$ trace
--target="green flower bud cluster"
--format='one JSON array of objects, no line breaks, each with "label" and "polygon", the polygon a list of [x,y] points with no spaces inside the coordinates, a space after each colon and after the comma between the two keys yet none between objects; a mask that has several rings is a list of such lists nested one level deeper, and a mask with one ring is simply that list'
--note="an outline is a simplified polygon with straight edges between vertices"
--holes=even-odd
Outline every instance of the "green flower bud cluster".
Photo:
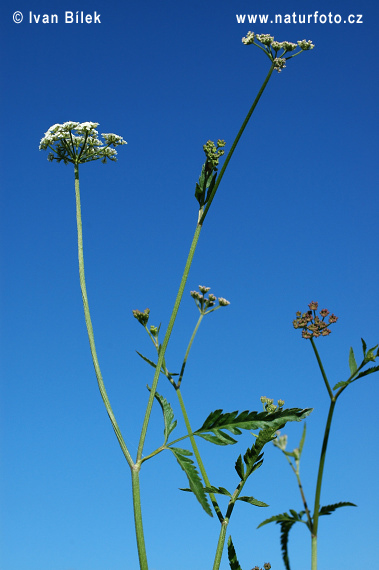
[{"label": "green flower bud cluster", "polygon": [[[133,310],[133,315],[145,328],[147,324],[149,319],[150,309],[146,308],[144,312],[142,312],[138,310]],[[154,331],[151,331],[153,335],[154,335]]]},{"label": "green flower bud cluster", "polygon": [[97,129],[98,123],[88,122],[81,123],[69,121],[62,124],[55,124],[50,127],[43,138],[41,139],[39,149],[44,150],[50,149],[51,151],[48,156],[49,161],[57,160],[59,162],[79,164],[101,159],[104,164],[107,159],[116,161],[117,152],[115,149],[117,146],[127,144],[121,136],[110,133],[102,133],[105,143],[99,139]]},{"label": "green flower bud cluster", "polygon": [[[225,299],[221,297],[217,299],[215,295],[211,293],[208,294],[208,299],[205,295],[210,291],[210,287],[207,287],[199,285],[199,291],[191,291],[190,293],[192,297],[195,301],[198,307],[201,314],[207,314],[221,307],[226,306],[231,303]],[[215,306],[217,300],[218,300],[218,306]]]},{"label": "green flower bud cluster", "polygon": [[[249,31],[246,36],[242,38],[243,45],[255,45],[264,51],[274,65],[274,69],[279,72],[286,67],[285,62],[303,51],[307,51],[314,48],[314,45],[311,40],[302,40],[297,42],[296,44],[288,41],[278,42],[274,40],[274,37],[268,34],[256,34],[250,31]],[[285,58],[284,55],[288,53],[295,51],[298,47],[301,50]],[[257,44],[255,40],[259,42]]]},{"label": "green flower bud cluster", "polygon": [[283,408],[285,402],[282,400],[278,400],[277,405],[274,405],[274,400],[269,398],[265,397],[262,396],[260,399],[262,404],[263,404],[264,411],[271,413],[281,409]]},{"label": "green flower bud cluster", "polygon": [[213,141],[208,140],[206,144],[203,145],[203,149],[206,155],[209,166],[213,171],[217,170],[219,162],[219,158],[226,152],[222,149],[227,143],[223,140],[218,139],[217,143],[217,147]]},{"label": "green flower bud cluster", "polygon": [[[331,332],[328,326],[338,321],[338,317],[330,313],[328,309],[323,309],[319,311],[320,317],[316,313],[318,306],[318,302],[313,301],[308,305],[310,310],[302,314],[299,310],[296,314],[296,318],[293,322],[294,329],[302,329],[302,337],[306,339],[316,338],[320,336],[328,336]],[[328,322],[324,321],[329,314]]]},{"label": "green flower bud cluster", "polygon": [[269,563],[264,563],[263,568],[264,569],[257,567],[259,566],[255,566],[255,567],[251,569],[254,570],[270,570],[271,568],[271,564]]},{"label": "green flower bud cluster", "polygon": [[196,183],[195,196],[198,201],[201,209],[206,204],[214,187],[217,175],[217,171],[219,162],[219,159],[225,152],[223,148],[226,144],[224,140],[217,140],[217,145],[212,141],[208,140],[206,144],[203,145],[203,149],[206,155],[206,160],[202,167],[202,168],[198,183]]}]

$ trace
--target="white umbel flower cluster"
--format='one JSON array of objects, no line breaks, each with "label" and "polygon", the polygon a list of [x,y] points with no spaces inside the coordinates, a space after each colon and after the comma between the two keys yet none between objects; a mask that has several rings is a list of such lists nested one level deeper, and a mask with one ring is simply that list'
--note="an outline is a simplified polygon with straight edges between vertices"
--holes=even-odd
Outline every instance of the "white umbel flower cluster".
[{"label": "white umbel flower cluster", "polygon": [[[256,45],[265,52],[273,64],[275,69],[279,72],[286,67],[285,63],[288,60],[304,51],[310,50],[314,48],[314,44],[312,44],[311,40],[302,40],[297,42],[296,44],[291,42],[286,41],[280,42],[274,41],[274,37],[268,34],[256,34],[250,31],[249,31],[246,36],[242,38],[242,42],[246,45]],[[297,48],[301,49],[288,57],[283,57],[290,52],[294,52]],[[255,40],[259,42],[257,44]]]},{"label": "white umbel flower cluster", "polygon": [[55,124],[50,127],[40,142],[39,150],[51,150],[48,156],[49,161],[57,160],[58,162],[62,161],[66,164],[69,162],[76,164],[80,164],[100,159],[105,163],[107,159],[116,161],[117,152],[115,149],[117,146],[127,144],[121,136],[110,133],[102,133],[103,141],[98,138],[97,123],[91,122],[84,122],[82,123],[70,121],[61,124]]}]

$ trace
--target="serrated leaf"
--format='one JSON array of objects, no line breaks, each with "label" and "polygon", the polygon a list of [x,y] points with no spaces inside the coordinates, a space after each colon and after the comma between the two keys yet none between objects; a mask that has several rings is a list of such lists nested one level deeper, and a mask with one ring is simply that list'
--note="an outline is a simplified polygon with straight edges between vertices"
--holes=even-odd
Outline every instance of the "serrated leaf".
[{"label": "serrated leaf", "polygon": [[[255,430],[267,427],[271,428],[275,431],[282,428],[287,421],[300,421],[310,414],[313,409],[301,409],[296,408],[292,409],[280,409],[275,412],[254,412],[244,411],[240,413],[236,411],[229,413],[223,413],[223,410],[217,410],[211,413],[200,428],[193,433],[219,445],[226,445],[228,441],[224,430],[231,432],[234,435],[240,435],[242,430]],[[203,437],[210,432],[217,438]],[[229,443],[236,443],[231,437]]]},{"label": "serrated leaf", "polygon": [[[155,397],[159,403],[161,407],[163,413],[164,421],[164,445],[166,444],[169,436],[175,428],[178,422],[174,418],[174,414],[171,406],[164,397],[157,392],[155,392]],[[150,387],[147,386],[149,391],[151,391]]]},{"label": "serrated leaf", "polygon": [[349,363],[350,371],[351,375],[355,374],[356,370],[357,370],[357,366],[354,354],[353,348],[351,346],[349,356]]},{"label": "serrated leaf", "polygon": [[240,500],[248,503],[255,506],[262,507],[268,507],[269,505],[252,497],[242,496],[244,497],[238,497],[237,500]]},{"label": "serrated leaf", "polygon": [[354,380],[355,380],[366,375],[379,371],[379,365],[367,369],[359,374]]},{"label": "serrated leaf", "polygon": [[240,455],[237,460],[235,465],[235,469],[239,477],[243,480],[245,476],[245,474],[244,465],[242,460],[242,456]]},{"label": "serrated leaf", "polygon": [[212,486],[208,487],[204,487],[204,491],[207,493],[219,494],[224,495],[231,497],[232,497],[231,493],[224,488],[222,487],[217,487]]},{"label": "serrated leaf", "polygon": [[365,370],[360,373],[354,378],[348,381],[342,381],[336,384],[333,388],[333,390],[346,386],[352,383],[358,379],[372,373],[379,371],[379,366],[375,366]]},{"label": "serrated leaf", "polygon": [[280,539],[282,554],[283,562],[285,566],[286,570],[291,570],[290,566],[288,548],[288,543],[289,533],[292,527],[296,521],[291,522],[283,522],[280,524],[281,530]]},{"label": "serrated leaf", "polygon": [[288,541],[289,533],[293,525],[297,522],[301,522],[307,524],[302,519],[303,514],[304,516],[305,511],[300,511],[298,514],[295,510],[291,510],[292,516],[287,513],[283,513],[269,518],[262,522],[257,528],[259,528],[264,525],[273,522],[280,525],[281,529],[280,540],[281,544],[282,556],[283,560],[286,570],[290,570],[290,566],[288,550]]},{"label": "serrated leaf", "polygon": [[338,508],[346,506],[354,506],[354,507],[358,506],[350,502],[340,502],[338,503],[321,507],[319,513],[320,517],[322,515],[329,515],[333,512]]},{"label": "serrated leaf", "polygon": [[201,437],[207,441],[208,441],[217,445],[229,445],[237,443],[237,441],[226,433],[221,431],[222,430],[218,430],[216,434],[198,434],[200,438]]},{"label": "serrated leaf", "polygon": [[228,549],[228,557],[229,563],[231,570],[242,570],[237,558],[237,557],[232,540],[231,536],[229,536],[227,545]]},{"label": "serrated leaf", "polygon": [[169,447],[169,449],[172,451],[180,466],[185,472],[187,476],[191,491],[192,491],[207,514],[213,517],[213,515],[209,505],[207,496],[205,493],[201,480],[194,463],[190,457],[192,453],[185,449]]}]

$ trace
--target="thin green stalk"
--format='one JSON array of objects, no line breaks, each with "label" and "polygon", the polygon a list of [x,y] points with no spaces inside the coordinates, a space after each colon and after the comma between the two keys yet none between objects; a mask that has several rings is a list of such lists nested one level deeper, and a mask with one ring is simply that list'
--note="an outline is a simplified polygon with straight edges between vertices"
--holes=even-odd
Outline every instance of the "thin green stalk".
[{"label": "thin green stalk", "polygon": [[94,335],[90,313],[86,288],[84,266],[83,246],[82,225],[79,180],[79,168],[78,164],[74,164],[75,172],[76,215],[77,219],[78,249],[79,271],[80,283],[82,295],[85,319],[88,335],[92,358],[94,366],[99,389],[103,401],[117,438],[123,453],[131,469],[134,464],[131,456],[125,443],[111,407],[104,384],[98,360],[95,344]]},{"label": "thin green stalk", "polygon": [[149,397],[142,428],[137,454],[137,462],[141,459],[149,421],[156,391],[160,373],[166,350],[176,318],[187,280],[200,234],[202,225],[198,223],[196,229],[192,242],[178,291],[174,306],[166,332],[162,345],[159,352],[158,360]]},{"label": "thin green stalk", "polygon": [[250,118],[256,107],[273,72],[274,68],[274,64],[272,64],[269,71],[267,76],[250,109],[239,131],[227,156],[225,160],[222,168],[216,180],[215,185],[204,210],[200,218],[199,223],[203,224],[204,221],[217,190],[220,183],[231,158],[238,143],[248,123]]},{"label": "thin green stalk", "polygon": [[269,72],[244,121],[226,158],[222,168],[217,178],[215,185],[204,210],[199,211],[198,222],[195,233],[185,267],[179,289],[166,333],[160,351],[147,406],[140,437],[137,454],[137,462],[141,459],[149,421],[159,378],[161,368],[167,347],[176,318],[194,255],[202,226],[209,209],[225,171],[236,147],[249,120],[256,107],[263,92],[271,76],[275,65],[271,65]]},{"label": "thin green stalk", "polygon": [[[180,389],[181,388],[176,388],[177,397],[178,397],[181,409],[191,443],[198,465],[206,487],[210,487],[211,485],[208,477],[197,446],[192,430],[186,410]],[[220,522],[223,524],[224,519],[215,496],[212,492],[209,495],[216,513]]]},{"label": "thin green stalk", "polygon": [[334,397],[331,401],[328,415],[325,429],[319,465],[316,487],[315,500],[313,514],[313,522],[312,545],[312,570],[317,570],[317,536],[319,516],[321,488],[328,442],[334,410],[336,404],[336,400]]},{"label": "thin green stalk", "polygon": [[310,513],[305,496],[301,480],[299,471],[300,469],[299,461],[297,461],[297,466],[296,470],[288,456],[284,453],[285,456],[288,462],[296,477],[303,504],[304,506],[307,518],[310,531],[312,532],[312,519]]},{"label": "thin green stalk", "polygon": [[313,337],[309,340],[311,340],[312,347],[314,351],[320,370],[326,387],[330,397],[333,400],[334,396],[329,383],[322,363],[318,352],[314,341]]},{"label": "thin green stalk", "polygon": [[177,384],[176,383],[178,390],[180,386],[182,381],[182,380],[186,364],[194,339],[204,316],[204,313],[201,313],[197,323],[193,332],[186,351],[181,369],[179,377]]},{"label": "thin green stalk", "polygon": [[144,536],[142,520],[142,516],[140,494],[139,474],[140,470],[140,464],[134,466],[131,470],[132,476],[132,484],[133,504],[135,525],[136,533],[138,554],[139,558],[140,570],[148,570],[148,566]]}]

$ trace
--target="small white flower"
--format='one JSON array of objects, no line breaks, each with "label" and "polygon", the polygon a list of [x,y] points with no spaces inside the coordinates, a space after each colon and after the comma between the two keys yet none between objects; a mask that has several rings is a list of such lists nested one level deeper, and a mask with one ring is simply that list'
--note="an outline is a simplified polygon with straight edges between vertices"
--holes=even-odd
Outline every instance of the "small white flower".
[{"label": "small white flower", "polygon": [[252,44],[254,41],[255,34],[253,32],[249,31],[246,36],[242,38],[242,42],[246,45]]}]

